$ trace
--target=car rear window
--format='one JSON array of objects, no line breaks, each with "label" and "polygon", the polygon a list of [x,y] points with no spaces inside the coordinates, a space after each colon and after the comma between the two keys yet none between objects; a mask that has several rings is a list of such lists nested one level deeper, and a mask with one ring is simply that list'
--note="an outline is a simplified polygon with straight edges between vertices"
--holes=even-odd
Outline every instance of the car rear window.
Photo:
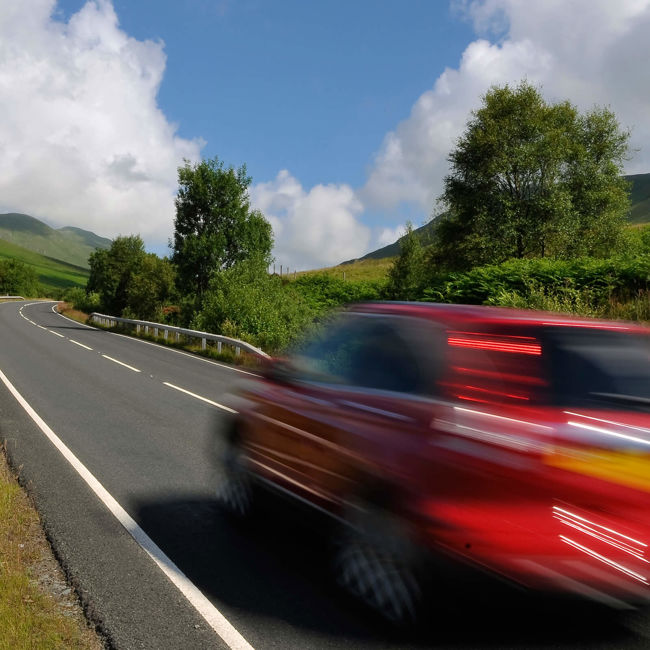
[{"label": "car rear window", "polygon": [[552,381],[553,401],[563,406],[589,406],[639,408],[643,410],[650,408],[650,336],[632,333],[625,330],[609,330],[575,327],[560,327],[547,330],[545,337]]}]

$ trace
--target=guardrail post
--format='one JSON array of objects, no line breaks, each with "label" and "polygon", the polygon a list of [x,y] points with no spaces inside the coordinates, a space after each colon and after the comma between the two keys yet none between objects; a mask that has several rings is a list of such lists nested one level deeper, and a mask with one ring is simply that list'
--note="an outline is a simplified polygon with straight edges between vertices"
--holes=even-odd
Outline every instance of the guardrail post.
[{"label": "guardrail post", "polygon": [[158,337],[158,331],[159,331],[157,327],[155,327],[154,330],[154,336]]},{"label": "guardrail post", "polygon": [[206,350],[206,338],[201,338],[201,348],[202,350]]},{"label": "guardrail post", "polygon": [[218,341],[217,346],[217,350],[219,354],[222,352],[222,342],[220,341]]},{"label": "guardrail post", "polygon": [[164,329],[164,339],[167,340],[168,338],[168,330],[166,329]]},{"label": "guardrail post", "polygon": [[236,346],[235,351],[236,349],[236,356],[240,356],[241,351],[239,346]]},{"label": "guardrail post", "polygon": [[179,332],[175,332],[175,338],[176,342],[179,342],[180,340],[180,336]]},{"label": "guardrail post", "polygon": [[136,333],[139,334],[140,332],[140,325],[138,324],[136,324]]},{"label": "guardrail post", "polygon": [[148,334],[149,333],[149,329],[148,325],[145,325],[145,334]]}]

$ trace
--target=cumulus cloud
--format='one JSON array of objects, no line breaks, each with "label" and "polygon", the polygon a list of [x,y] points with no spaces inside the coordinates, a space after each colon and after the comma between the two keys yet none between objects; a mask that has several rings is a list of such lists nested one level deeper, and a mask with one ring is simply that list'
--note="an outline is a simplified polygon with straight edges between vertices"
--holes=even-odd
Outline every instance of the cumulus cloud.
[{"label": "cumulus cloud", "polygon": [[308,190],[304,189],[299,181],[286,170],[281,170],[273,181],[260,183],[251,188],[251,202],[254,207],[262,211],[273,226],[276,242],[274,253],[278,269],[280,264],[297,270],[318,268],[337,264],[344,260],[354,258],[366,251],[370,240],[370,230],[357,219],[364,208],[352,188],[347,185],[317,185]]},{"label": "cumulus cloud", "polygon": [[406,228],[405,224],[401,224],[394,228],[385,227],[380,229],[376,237],[376,243],[378,247],[383,247],[392,244],[406,233]]},{"label": "cumulus cloud", "polygon": [[0,5],[0,193],[0,210],[26,212],[62,225],[80,226],[109,237],[138,232],[152,245],[166,242],[172,231],[178,166],[183,158],[198,159],[202,141],[179,139],[157,104],[156,97],[166,64],[162,43],[132,39],[120,29],[112,4],[107,0],[89,1],[65,23],[55,19],[55,0],[33,0]]},{"label": "cumulus cloud", "polygon": [[457,69],[448,68],[438,78],[433,88],[423,93],[416,101],[409,116],[386,136],[374,160],[367,182],[359,193],[365,204],[376,209],[389,210],[404,202],[413,204],[429,214],[442,190],[442,181],[448,170],[447,156],[464,127],[470,111],[480,106],[480,97],[494,84],[515,84],[524,78],[540,87],[547,100],[569,99],[583,110],[599,105],[609,106],[617,115],[623,127],[632,130],[631,146],[639,150],[627,166],[627,173],[650,172],[650,67],[644,63],[650,58],[650,1],[630,0],[613,3],[609,0],[550,0],[534,3],[521,0],[477,0],[452,3],[458,12],[472,22],[479,38],[466,47]]}]

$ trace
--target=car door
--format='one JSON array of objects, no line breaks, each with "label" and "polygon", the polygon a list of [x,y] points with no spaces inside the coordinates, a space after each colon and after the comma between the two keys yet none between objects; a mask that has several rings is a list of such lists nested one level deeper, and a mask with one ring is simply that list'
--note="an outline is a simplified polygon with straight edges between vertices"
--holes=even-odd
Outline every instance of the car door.
[{"label": "car door", "polygon": [[[365,314],[348,314],[345,322],[338,325],[337,335],[328,340],[328,345],[310,348],[296,366],[305,370],[297,373],[293,391],[300,394],[302,427],[287,434],[294,437],[292,464],[305,488],[321,496],[334,509],[346,508],[346,500],[365,489],[362,483],[374,481],[397,484],[407,489],[417,476],[417,459],[421,458],[428,428],[436,410],[435,384],[441,363],[442,331],[430,323],[400,316]],[[309,368],[327,369],[324,373],[312,372]]]}]

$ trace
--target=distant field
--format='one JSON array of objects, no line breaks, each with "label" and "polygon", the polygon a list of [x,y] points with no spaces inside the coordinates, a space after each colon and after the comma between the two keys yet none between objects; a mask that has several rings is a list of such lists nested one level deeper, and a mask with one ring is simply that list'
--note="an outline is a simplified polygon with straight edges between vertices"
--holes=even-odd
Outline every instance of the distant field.
[{"label": "distant field", "polygon": [[39,281],[46,292],[68,287],[85,286],[89,276],[89,270],[50,258],[17,246],[4,240],[0,239],[0,259],[16,259],[30,266],[36,271]]},{"label": "distant field", "polygon": [[[305,275],[311,275],[323,273],[341,279],[352,281],[379,281],[384,280],[395,258],[389,257],[390,258],[374,259],[370,258],[325,268],[299,272],[295,275],[298,277]],[[293,280],[294,276],[292,272],[288,277]]]}]

